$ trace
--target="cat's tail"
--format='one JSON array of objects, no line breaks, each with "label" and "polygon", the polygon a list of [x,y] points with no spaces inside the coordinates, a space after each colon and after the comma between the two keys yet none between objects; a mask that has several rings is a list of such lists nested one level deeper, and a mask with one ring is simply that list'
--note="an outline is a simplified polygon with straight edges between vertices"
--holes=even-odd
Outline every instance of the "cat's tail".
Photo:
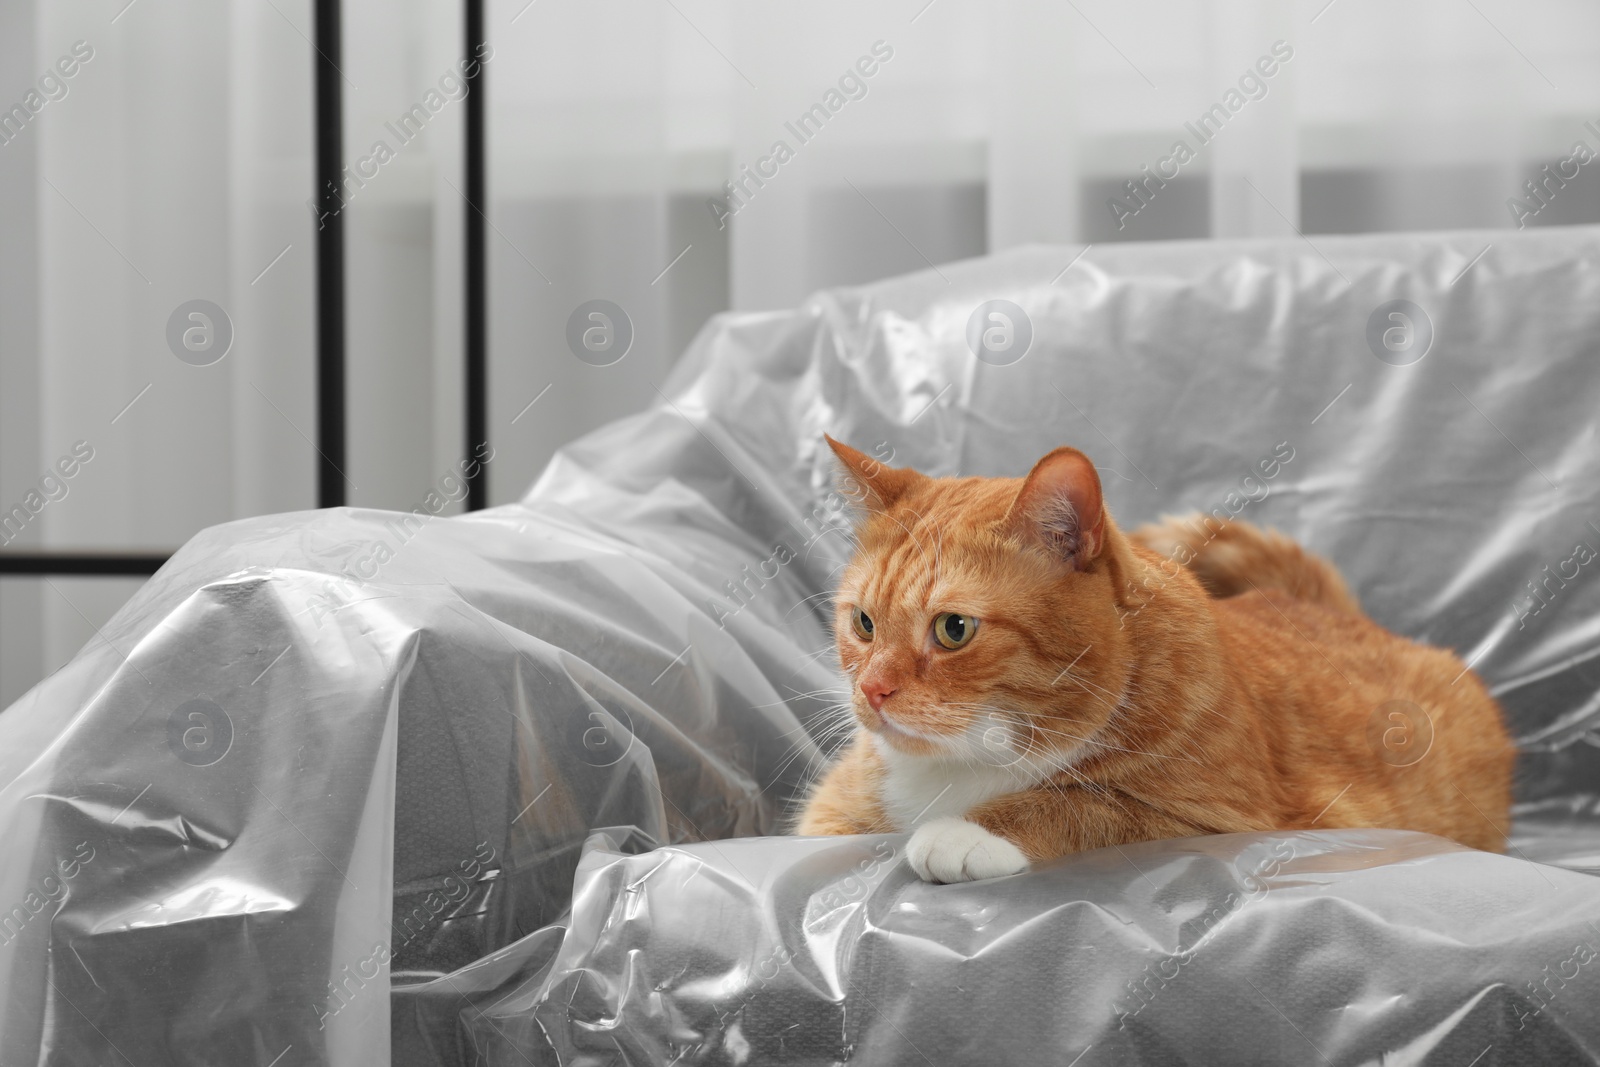
[{"label": "cat's tail", "polygon": [[1335,567],[1328,561],[1310,553],[1285,535],[1241,521],[1222,522],[1213,516],[1198,513],[1180,517],[1166,516],[1158,523],[1147,524],[1131,532],[1132,540],[1186,565],[1213,597],[1220,599],[1255,590],[1277,590],[1336,611],[1360,615],[1362,608]]}]

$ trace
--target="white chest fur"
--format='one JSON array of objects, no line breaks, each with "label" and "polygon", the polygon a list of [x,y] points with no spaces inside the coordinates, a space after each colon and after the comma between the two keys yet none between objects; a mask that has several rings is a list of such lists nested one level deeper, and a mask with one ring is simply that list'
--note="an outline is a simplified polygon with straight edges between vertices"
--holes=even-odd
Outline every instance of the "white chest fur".
[{"label": "white chest fur", "polygon": [[885,769],[881,797],[885,811],[898,831],[905,832],[936,818],[961,818],[974,808],[996,797],[1030,788],[1059,769],[1059,765],[1037,766],[1034,762],[993,765],[978,761],[914,756],[898,751],[876,734],[871,736]]}]

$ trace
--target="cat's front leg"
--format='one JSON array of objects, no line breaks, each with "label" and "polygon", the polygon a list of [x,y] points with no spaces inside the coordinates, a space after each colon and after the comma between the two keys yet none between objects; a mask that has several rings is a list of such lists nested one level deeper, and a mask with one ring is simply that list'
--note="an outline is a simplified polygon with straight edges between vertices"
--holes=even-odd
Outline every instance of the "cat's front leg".
[{"label": "cat's front leg", "polygon": [[940,817],[921,824],[912,834],[907,851],[908,861],[915,872],[926,881],[944,883],[990,879],[1022,872],[1028,868],[1028,859],[1015,844],[976,823],[963,818]]},{"label": "cat's front leg", "polygon": [[1137,842],[1185,837],[1214,831],[1181,820],[1125,794],[1105,789],[1092,790],[1055,781],[992,799],[967,812],[966,821],[1013,848],[1024,861],[1037,864],[1082,851]]},{"label": "cat's front leg", "polygon": [[894,829],[885,815],[878,797],[878,780],[882,771],[874,764],[868,744],[858,737],[844,752],[813,789],[796,822],[794,832],[801,836],[846,835],[890,832]]},{"label": "cat's front leg", "polygon": [[1058,783],[1047,784],[997,797],[968,811],[965,817],[937,817],[915,828],[908,846],[908,863],[926,881],[946,883],[994,878],[1019,873],[1038,863],[1083,850],[1145,840],[1188,836],[1202,831],[1133,801]]}]

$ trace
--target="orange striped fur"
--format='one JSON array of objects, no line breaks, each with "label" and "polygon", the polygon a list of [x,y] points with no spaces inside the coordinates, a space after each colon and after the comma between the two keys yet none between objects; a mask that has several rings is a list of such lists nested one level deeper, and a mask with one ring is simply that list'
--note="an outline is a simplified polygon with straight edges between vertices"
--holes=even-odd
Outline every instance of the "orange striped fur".
[{"label": "orange striped fur", "polygon": [[[1280,535],[1208,517],[1173,519],[1124,535],[1104,508],[1095,466],[1077,449],[1056,449],[1025,478],[936,478],[886,466],[828,437],[863,510],[856,551],[837,592],[835,630],[856,734],[813,789],[796,825],[802,835],[914,831],[907,854],[922,877],[942,881],[996,876],[1075,851],[1150,839],[1273,829],[1392,827],[1437,833],[1478,849],[1502,850],[1508,826],[1513,748],[1495,700],[1455,655],[1392,635],[1366,617],[1334,568]],[[951,650],[934,639],[933,625],[945,612],[976,620],[970,642]],[[873,624],[868,639],[855,630],[857,607]]]}]

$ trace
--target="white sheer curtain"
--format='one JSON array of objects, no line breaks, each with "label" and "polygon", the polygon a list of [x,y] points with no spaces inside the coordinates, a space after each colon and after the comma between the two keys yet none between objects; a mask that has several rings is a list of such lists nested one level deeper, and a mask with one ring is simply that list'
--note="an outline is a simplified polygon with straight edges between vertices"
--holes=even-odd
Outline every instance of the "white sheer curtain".
[{"label": "white sheer curtain", "polygon": [[[0,360],[7,398],[2,508],[24,505],[75,446],[92,455],[6,544],[12,549],[159,551],[179,544],[198,528],[246,514],[308,506],[309,469],[297,428],[310,429],[311,268],[309,215],[303,204],[310,180],[308,48],[289,18],[305,23],[304,5],[144,3],[6,4],[7,48],[0,98],[30,111],[30,90],[63,88],[24,123],[14,110],[1,195],[7,230],[22,239],[0,248],[8,285]],[[137,579],[7,579],[0,586],[0,696],[10,698],[67,659],[138,585]],[[204,368],[180,361],[166,344],[167,320],[184,303],[201,298],[224,309],[234,337],[225,359]],[[66,56],[83,57],[69,77],[55,74]]]},{"label": "white sheer curtain", "polygon": [[[1288,237],[1338,231],[1511,226],[1507,202],[1540,164],[1569,154],[1575,137],[1600,143],[1581,123],[1600,114],[1600,45],[1594,9],[1566,0],[1526,8],[1499,0],[1388,5],[1364,0],[1166,2],[911,0],[896,3],[492,0],[489,21],[496,43],[491,115],[495,241],[494,325],[495,433],[509,444],[497,461],[495,497],[506,500],[532,477],[554,446],[604,414],[642,405],[704,309],[788,307],[819,286],[848,283],[1019,244],[1219,236]],[[636,321],[636,346],[623,362],[599,369],[568,357],[562,329],[573,308],[593,297],[615,301]],[[792,127],[879,43],[893,54],[862,79],[866,94],[844,93],[820,132]],[[1536,224],[1600,219],[1600,192],[1587,171],[1531,220]],[[707,204],[731,178],[744,190],[724,230]],[[1182,140],[1194,153],[1169,180],[1148,179]],[[764,164],[782,140],[793,156]],[[761,166],[771,175],[757,185],[744,168]]]},{"label": "white sheer curtain", "polygon": [[[1560,181],[1544,176],[1581,143],[1600,152],[1600,11],[1572,0],[1420,0],[1399,6],[1368,0],[1144,0],[898,0],[873,3],[706,0],[490,0],[489,21],[492,498],[516,499],[555,448],[582,430],[644,405],[694,331],[715,311],[790,306],[812,291],[1029,242],[1079,243],[1212,236],[1289,237],[1343,231],[1515,226],[1514,199],[1531,225],[1600,220],[1595,163]],[[309,0],[102,0],[70,5],[11,0],[0,6],[0,108],[21,102],[80,40],[95,54],[0,145],[0,510],[20,502],[75,441],[90,441],[96,456],[6,547],[172,549],[204,524],[314,504],[311,22]],[[419,0],[345,2],[345,153],[353,166],[383,140],[393,152],[347,208],[351,503],[414,507],[461,457],[461,105],[445,79],[462,58],[459,6]],[[0,579],[0,701],[9,701],[87,641],[136,581]],[[232,350],[210,367],[180,362],[164,339],[168,317],[194,298],[221,305],[235,329]],[[565,327],[578,305],[599,298],[624,308],[635,335],[625,359],[600,367],[570,352]],[[403,139],[391,127],[423,104],[423,133]]]}]

